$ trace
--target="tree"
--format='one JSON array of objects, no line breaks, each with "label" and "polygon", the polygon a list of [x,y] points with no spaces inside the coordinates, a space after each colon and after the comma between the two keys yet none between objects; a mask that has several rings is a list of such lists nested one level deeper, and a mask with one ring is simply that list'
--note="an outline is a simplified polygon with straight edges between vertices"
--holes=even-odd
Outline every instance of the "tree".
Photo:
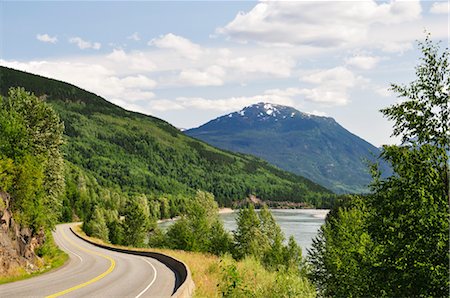
[{"label": "tree", "polygon": [[228,251],[231,244],[230,234],[225,230],[218,214],[218,207],[213,195],[199,190],[196,195],[187,207],[185,215],[171,226],[167,231],[166,238],[163,242],[168,244],[171,248],[193,251],[208,252],[219,255]]},{"label": "tree", "polygon": [[240,209],[236,220],[237,228],[234,232],[234,241],[235,245],[233,253],[236,259],[241,259],[248,256],[253,257],[262,263],[269,270],[292,271],[303,275],[303,262],[301,249],[292,237],[289,240],[288,244],[284,245],[285,237],[280,227],[276,222],[267,205],[263,205],[263,207],[258,214],[254,209],[254,207],[251,203],[248,207]]},{"label": "tree", "polygon": [[276,270],[278,266],[282,265],[284,266],[288,264],[288,259],[284,259],[289,256],[285,255],[283,248],[284,235],[280,227],[276,222],[268,208],[265,204],[259,213],[260,225],[261,233],[267,238],[268,244],[267,250],[264,252],[263,261],[265,266]]},{"label": "tree", "polygon": [[311,248],[309,259],[312,269],[310,273],[310,277],[317,287],[321,295],[325,297],[361,297],[376,296],[376,294],[371,294],[374,290],[371,275],[371,271],[372,255],[374,250],[372,241],[367,231],[366,224],[367,211],[362,200],[354,196],[351,201],[332,210],[327,217],[326,222],[321,228],[318,235],[313,241],[312,250]]},{"label": "tree", "polygon": [[253,255],[258,259],[262,259],[263,254],[267,249],[269,245],[268,240],[262,232],[260,226],[260,221],[257,214],[254,209],[253,205],[249,205],[249,207],[240,209],[236,218],[237,229],[233,232],[234,236],[235,247],[233,255],[236,259],[241,259],[247,256]]},{"label": "tree", "polygon": [[325,296],[417,297],[447,297],[450,284],[449,279],[449,195],[449,107],[450,73],[447,49],[441,54],[438,46],[432,43],[428,34],[424,42],[418,43],[424,56],[416,70],[417,79],[408,86],[400,86],[393,83],[392,88],[404,101],[382,110],[383,115],[394,121],[394,135],[402,138],[402,146],[384,146],[382,157],[391,165],[394,174],[390,177],[382,179],[379,171],[374,167],[374,180],[371,186],[372,192],[357,204],[333,208],[314,243],[311,255],[312,277],[321,292]]},{"label": "tree", "polygon": [[150,223],[149,212],[147,201],[141,197],[130,199],[125,209],[123,225],[123,240],[124,244],[130,246],[139,247],[144,246],[144,242],[147,235],[148,235]]},{"label": "tree", "polygon": [[376,181],[372,186],[373,194],[369,196],[367,201],[368,207],[374,211],[372,216],[368,218],[368,230],[374,242],[378,245],[377,256],[378,262],[374,263],[372,273],[376,280],[383,283],[380,294],[391,296],[405,295],[410,296],[419,296],[428,295],[439,297],[448,294],[449,278],[449,217],[444,180],[445,172],[442,167],[441,159],[442,155],[441,149],[428,144],[415,148],[390,146],[385,148],[383,155],[392,165],[396,175],[384,180]]},{"label": "tree", "polygon": [[424,56],[420,58],[421,62],[416,68],[416,80],[407,85],[391,84],[391,88],[403,101],[380,111],[389,119],[394,121],[394,127],[393,136],[401,136],[403,144],[430,144],[442,149],[441,164],[445,171],[444,182],[444,188],[450,203],[450,186],[449,159],[448,154],[450,151],[450,72],[449,53],[448,49],[441,52],[439,45],[432,42],[430,34],[427,34],[424,42],[417,42]]},{"label": "tree", "polygon": [[[60,216],[62,208],[62,197],[64,190],[64,164],[60,149],[63,142],[63,133],[64,127],[57,114],[52,108],[41,99],[21,88],[10,88],[7,98],[0,98],[0,160],[13,160],[15,170],[10,171],[8,175],[14,182],[9,188],[13,198],[12,204],[13,210],[20,213],[19,218],[26,219],[26,224],[31,224],[37,228],[42,227],[53,227]],[[8,185],[1,183],[0,188],[5,189]]]},{"label": "tree", "polygon": [[382,110],[383,114],[394,121],[394,135],[402,137],[403,146],[384,146],[383,158],[389,162],[394,170],[395,175],[384,180],[377,176],[372,186],[373,194],[368,197],[368,207],[374,211],[368,221],[368,230],[378,247],[377,257],[379,261],[373,265],[374,279],[384,282],[379,294],[391,296],[405,295],[410,296],[448,296],[449,280],[449,202],[450,198],[449,191],[450,109],[450,73],[448,48],[441,53],[439,48],[427,35],[425,42],[418,42],[423,55],[420,63],[416,68],[416,80],[407,86],[392,85],[392,89],[405,101]]},{"label": "tree", "polygon": [[101,209],[97,207],[94,212],[92,219],[87,223],[87,227],[84,227],[85,230],[88,231],[90,236],[95,237],[101,239],[105,241],[109,241],[109,231],[105,218]]}]

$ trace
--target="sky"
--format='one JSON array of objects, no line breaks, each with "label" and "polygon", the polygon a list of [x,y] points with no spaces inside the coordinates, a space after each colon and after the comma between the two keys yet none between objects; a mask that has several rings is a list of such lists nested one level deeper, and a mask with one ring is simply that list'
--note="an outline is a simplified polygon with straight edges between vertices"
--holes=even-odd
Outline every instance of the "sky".
[{"label": "sky", "polygon": [[291,106],[303,112],[332,117],[350,131],[377,146],[398,143],[398,139],[391,137],[392,125],[378,110],[401,100],[389,88],[391,83],[406,84],[415,79],[415,67],[419,62],[420,54],[416,40],[424,40],[426,30],[434,41],[442,41],[441,48],[449,47],[449,2],[436,0],[348,1],[145,1],[126,2],[118,1],[6,1],[0,0],[0,65],[65,81],[97,94],[124,108],[161,118],[180,128],[196,127],[212,119],[255,103],[266,102]]}]

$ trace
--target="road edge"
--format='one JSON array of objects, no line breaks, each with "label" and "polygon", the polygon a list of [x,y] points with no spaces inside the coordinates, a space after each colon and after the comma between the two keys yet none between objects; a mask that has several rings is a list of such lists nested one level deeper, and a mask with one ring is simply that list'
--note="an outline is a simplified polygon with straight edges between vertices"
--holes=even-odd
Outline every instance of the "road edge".
[{"label": "road edge", "polygon": [[176,279],[175,289],[171,297],[180,298],[192,298],[195,289],[195,285],[190,271],[187,265],[183,262],[173,257],[162,253],[144,250],[139,250],[131,248],[126,248],[104,243],[97,239],[90,239],[90,237],[80,234],[71,225],[70,229],[77,237],[95,246],[113,251],[136,255],[150,257],[156,259],[167,266],[175,273]]}]

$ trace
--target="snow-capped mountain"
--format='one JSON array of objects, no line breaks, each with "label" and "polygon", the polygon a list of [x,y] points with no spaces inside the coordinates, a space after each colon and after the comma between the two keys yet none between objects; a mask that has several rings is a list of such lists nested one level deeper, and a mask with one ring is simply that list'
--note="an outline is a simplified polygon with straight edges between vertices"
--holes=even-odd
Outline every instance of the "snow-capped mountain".
[{"label": "snow-capped mountain", "polygon": [[221,117],[215,119],[214,121],[220,121],[227,117],[229,118],[236,117],[240,116],[246,119],[252,119],[260,121],[277,121],[286,119],[290,119],[295,117],[299,117],[303,119],[308,118],[315,117],[328,118],[301,112],[291,107],[268,103],[261,102],[256,104],[246,107],[239,111],[231,113]]},{"label": "snow-capped mountain", "polygon": [[380,152],[379,149],[345,129],[332,118],[313,115],[301,112],[291,107],[261,102],[217,118],[197,128],[186,130],[186,134],[204,141],[217,147],[233,151],[251,154],[261,157],[283,169],[305,176],[318,183],[339,193],[356,192],[367,192],[367,184],[371,181],[366,160],[375,161]]}]

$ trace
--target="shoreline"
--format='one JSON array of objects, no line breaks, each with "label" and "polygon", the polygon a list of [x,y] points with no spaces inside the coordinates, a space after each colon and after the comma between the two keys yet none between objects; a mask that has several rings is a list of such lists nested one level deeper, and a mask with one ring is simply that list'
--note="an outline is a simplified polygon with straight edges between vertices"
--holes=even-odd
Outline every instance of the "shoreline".
[{"label": "shoreline", "polygon": [[[230,208],[219,208],[218,214],[226,214],[233,213],[236,211]],[[179,219],[180,217],[178,216],[173,218],[161,219],[157,220],[157,224],[168,222],[175,221]]]},{"label": "shoreline", "polygon": [[224,208],[219,208],[219,209],[218,213],[221,214],[225,214],[234,213],[235,211],[236,210],[226,207]]},{"label": "shoreline", "polygon": [[[326,218],[326,216],[330,210],[328,209],[311,209],[307,208],[295,209],[280,209],[274,208],[270,210],[287,211],[295,210],[297,211],[301,211],[300,213],[308,214],[309,215],[315,218],[324,219]],[[227,207],[223,207],[225,208],[219,208],[218,213],[219,214],[229,214],[234,213],[238,210]],[[157,220],[157,224],[174,221],[178,220],[181,217],[173,217],[175,218],[161,219]]]}]

